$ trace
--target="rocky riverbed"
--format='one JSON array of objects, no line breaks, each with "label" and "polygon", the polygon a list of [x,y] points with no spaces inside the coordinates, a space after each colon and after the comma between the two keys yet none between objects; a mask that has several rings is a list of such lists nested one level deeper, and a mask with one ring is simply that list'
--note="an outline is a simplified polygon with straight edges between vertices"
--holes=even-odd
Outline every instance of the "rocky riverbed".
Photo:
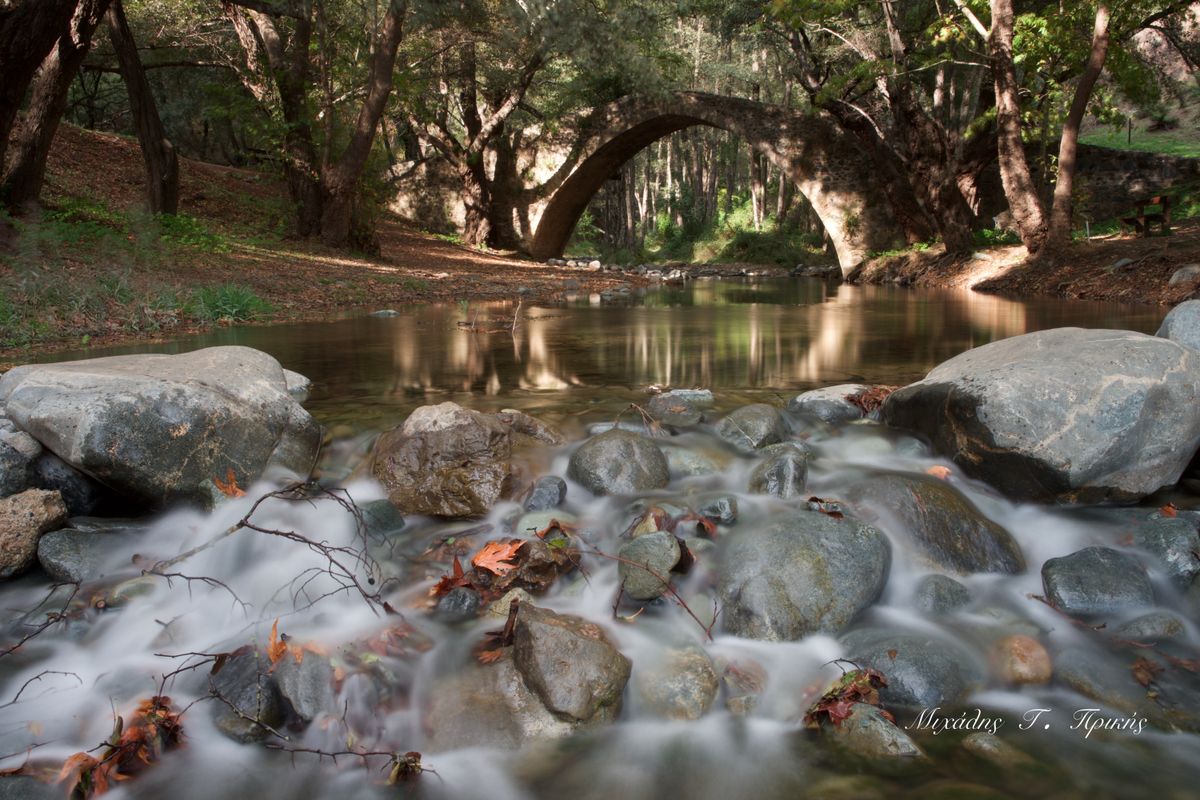
[{"label": "rocky riverbed", "polygon": [[[0,796],[52,796],[119,780],[136,796],[262,793],[271,797],[410,792],[433,797],[685,796],[966,797],[1184,796],[1200,765],[1200,517],[1194,461],[1200,442],[1200,337],[1191,305],[1175,310],[1157,337],[1123,331],[1048,330],[987,344],[948,361],[906,388],[848,384],[717,413],[721,399],[704,390],[661,391],[572,437],[519,410],[484,413],[447,402],[421,407],[363,450],[323,435],[303,406],[307,381],[263,353],[240,347],[23,367],[0,377],[0,607],[0,737],[5,761]],[[122,741],[130,729],[153,744],[137,759]]]}]

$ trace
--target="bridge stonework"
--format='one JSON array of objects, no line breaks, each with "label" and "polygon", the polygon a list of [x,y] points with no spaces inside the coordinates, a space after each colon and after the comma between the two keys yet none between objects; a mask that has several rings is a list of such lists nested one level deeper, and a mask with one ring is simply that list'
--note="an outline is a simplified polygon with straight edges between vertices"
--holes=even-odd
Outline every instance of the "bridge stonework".
[{"label": "bridge stonework", "polygon": [[639,151],[667,135],[692,126],[703,125],[728,131],[762,153],[791,179],[815,209],[831,239],[844,273],[850,271],[872,252],[904,246],[904,237],[872,173],[869,158],[853,139],[821,116],[738,98],[683,91],[655,101],[641,99],[620,101],[600,111],[556,176],[547,184],[553,191],[528,209],[529,232],[524,248],[535,258],[560,256],[580,216],[602,184]]}]

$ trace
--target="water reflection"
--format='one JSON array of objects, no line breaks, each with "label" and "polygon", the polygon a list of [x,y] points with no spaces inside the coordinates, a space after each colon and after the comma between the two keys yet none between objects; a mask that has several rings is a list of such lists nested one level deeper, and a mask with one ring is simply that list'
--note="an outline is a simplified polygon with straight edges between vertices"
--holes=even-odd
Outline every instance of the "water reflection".
[{"label": "water reflection", "polygon": [[[55,359],[145,350],[175,352],[219,344],[241,344],[265,350],[317,382],[310,406],[325,422],[354,420],[359,425],[388,425],[417,405],[453,396],[460,402],[488,408],[511,406],[536,409],[555,415],[589,405],[622,405],[648,384],[714,388],[730,405],[756,395],[785,395],[811,387],[849,381],[903,383],[919,378],[936,364],[970,347],[1033,330],[1069,325],[1154,331],[1163,313],[1157,308],[1047,299],[1020,302],[964,291],[921,291],[891,287],[835,285],[804,280],[699,281],[684,287],[664,287],[615,305],[594,305],[584,296],[559,307],[524,307],[517,329],[510,333],[514,306],[505,302],[472,304],[468,310],[449,304],[413,307],[392,318],[353,317],[320,323],[226,329],[162,345],[59,355]],[[456,323],[471,318],[483,332],[465,332]]]}]

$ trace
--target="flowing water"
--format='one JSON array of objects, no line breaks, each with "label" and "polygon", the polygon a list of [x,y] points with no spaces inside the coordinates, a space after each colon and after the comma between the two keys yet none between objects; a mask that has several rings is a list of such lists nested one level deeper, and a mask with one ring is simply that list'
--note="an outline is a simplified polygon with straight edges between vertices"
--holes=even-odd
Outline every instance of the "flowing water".
[{"label": "flowing water", "polygon": [[[66,606],[68,616],[0,660],[0,742],[1,768],[19,765],[30,747],[33,760],[54,763],[106,740],[118,715],[162,689],[184,713],[186,746],[116,790],[119,795],[180,798],[389,796],[386,757],[332,759],[235,743],[216,730],[207,688],[212,655],[268,640],[273,622],[313,658],[330,657],[338,672],[337,710],[269,739],[274,746],[325,751],[421,752],[428,772],[406,790],[445,798],[608,797],[1057,797],[1191,796],[1200,773],[1200,737],[1184,733],[1071,730],[1075,710],[1097,705],[1059,683],[1017,691],[989,681],[964,706],[1005,720],[998,735],[1026,754],[1016,767],[1002,768],[962,750],[962,732],[913,732],[932,760],[917,767],[886,767],[828,748],[798,724],[809,704],[840,671],[838,640],[820,635],[790,643],[756,642],[702,630],[713,614],[712,545],[696,542],[697,566],[678,586],[699,624],[679,605],[664,601],[627,621],[614,620],[616,565],[606,559],[585,559],[586,571],[561,578],[539,604],[601,624],[638,672],[681,643],[705,648],[720,671],[754,672],[758,698],[747,714],[730,713],[728,680],[709,713],[695,721],[659,720],[631,687],[617,724],[511,751],[489,748],[429,749],[431,695],[472,657],[472,647],[503,618],[449,626],[432,621],[424,602],[432,581],[447,571],[455,543],[474,549],[512,529],[517,503],[503,503],[481,524],[410,518],[402,533],[364,540],[352,515],[336,502],[267,500],[254,513],[254,522],[370,555],[343,559],[343,575],[321,551],[296,540],[242,529],[173,566],[175,579],[139,577],[140,567],[210,542],[248,513],[266,484],[209,512],[174,511],[152,522],[149,534],[108,554],[115,573],[134,583],[88,585],[68,604],[69,589],[48,590],[46,577],[29,576],[0,589],[8,636],[32,630]],[[1119,327],[1153,333],[1162,316],[1158,309],[1048,300],[1019,302],[975,294],[829,285],[816,280],[701,282],[637,294],[615,305],[580,296],[561,306],[524,308],[514,332],[510,304],[422,306],[388,317],[355,316],[320,323],[231,328],[158,346],[56,354],[52,360],[149,350],[177,352],[223,343],[262,348],[315,382],[307,407],[329,431],[321,476],[344,482],[356,503],[382,497],[379,487],[354,475],[375,433],[394,427],[416,406],[449,400],[484,411],[517,408],[563,428],[572,444],[528,456],[530,470],[565,475],[568,456],[591,423],[611,421],[657,386],[712,388],[715,416],[751,401],[784,405],[800,390],[841,382],[904,384],[964,349],[1028,331],[1060,326]],[[1011,503],[958,476],[954,485],[1019,540],[1029,566],[1023,574],[966,576],[974,599],[964,612],[936,619],[913,610],[913,586],[930,568],[896,539],[887,589],[863,622],[952,637],[984,668],[988,645],[1004,634],[1032,633],[1055,653],[1081,647],[1103,664],[1118,658],[1094,631],[1079,628],[1038,601],[1041,562],[1094,543],[1117,545],[1126,532],[1113,518]],[[795,421],[815,450],[808,493],[834,499],[852,482],[879,470],[922,472],[940,462],[912,438],[870,423],[835,429]],[[752,458],[730,454],[705,427],[675,439],[684,447],[725,454],[720,474],[676,479],[652,501],[685,504],[698,493],[733,492],[739,500],[739,520],[716,540],[780,510],[781,500],[745,493]],[[566,504],[595,548],[615,553],[631,499],[595,498],[571,483]],[[380,585],[405,623],[363,598]],[[1159,583],[1160,605],[1186,609],[1179,592]],[[1021,716],[1035,707],[1052,709],[1038,725],[1020,731]],[[1200,643],[1189,621],[1181,653]],[[494,333],[463,332],[462,319]]]}]

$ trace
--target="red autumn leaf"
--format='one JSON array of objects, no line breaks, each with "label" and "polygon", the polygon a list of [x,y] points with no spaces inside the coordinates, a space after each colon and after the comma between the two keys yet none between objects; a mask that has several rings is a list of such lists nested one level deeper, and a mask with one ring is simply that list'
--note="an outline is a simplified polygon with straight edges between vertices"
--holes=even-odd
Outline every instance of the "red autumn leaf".
[{"label": "red autumn leaf", "polygon": [[885,399],[899,387],[878,385],[863,391],[845,396],[845,400],[856,406],[865,414],[869,414],[881,407]]},{"label": "red autumn leaf", "polygon": [[478,652],[476,657],[480,663],[487,664],[491,664],[499,660],[503,657],[503,651],[499,649],[490,649]]},{"label": "red autumn leaf", "polygon": [[467,579],[459,558],[455,556],[453,561],[452,574],[443,576],[430,590],[430,595],[435,598],[439,598],[448,593],[455,588],[469,585],[469,580]]},{"label": "red autumn leaf", "polygon": [[825,712],[831,721],[836,725],[849,717],[852,712],[854,703],[845,699],[840,699],[824,707]]},{"label": "red autumn leaf", "polygon": [[1169,503],[1160,509],[1160,512],[1163,517],[1172,518],[1177,517],[1177,508],[1173,503]]},{"label": "red autumn leaf", "polygon": [[476,568],[486,570],[496,575],[504,575],[514,569],[516,565],[511,563],[524,543],[522,539],[515,539],[506,543],[498,541],[489,542],[473,556],[471,562]]},{"label": "red autumn leaf", "polygon": [[246,493],[238,485],[234,471],[231,467],[227,472],[225,482],[218,478],[214,478],[213,482],[219,491],[226,496],[232,498],[243,497]]}]

